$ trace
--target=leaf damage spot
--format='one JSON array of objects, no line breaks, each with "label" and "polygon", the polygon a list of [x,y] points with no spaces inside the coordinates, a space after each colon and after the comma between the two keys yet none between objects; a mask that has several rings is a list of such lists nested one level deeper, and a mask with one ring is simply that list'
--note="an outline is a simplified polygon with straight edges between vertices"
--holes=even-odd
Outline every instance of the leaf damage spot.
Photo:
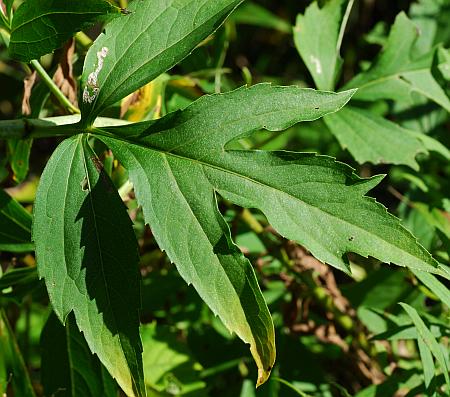
[{"label": "leaf damage spot", "polygon": [[82,191],[88,191],[88,182],[87,177],[84,177],[80,184],[81,186]]},{"label": "leaf damage spot", "polygon": [[315,67],[317,75],[318,74],[322,74],[322,67],[321,63],[319,59],[312,55],[310,57],[310,61],[312,62]]},{"label": "leaf damage spot", "polygon": [[84,89],[83,94],[83,102],[88,103],[93,103],[97,96],[99,91],[98,82],[98,78],[99,74],[103,68],[104,61],[109,51],[108,47],[102,47],[102,49],[97,52],[97,66],[94,72],[90,73],[88,77],[87,84]]}]

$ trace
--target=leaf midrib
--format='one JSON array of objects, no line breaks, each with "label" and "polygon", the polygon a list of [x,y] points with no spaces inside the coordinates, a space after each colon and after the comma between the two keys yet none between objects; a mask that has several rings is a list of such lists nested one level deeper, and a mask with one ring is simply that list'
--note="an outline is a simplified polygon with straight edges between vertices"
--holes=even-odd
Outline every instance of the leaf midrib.
[{"label": "leaf midrib", "polygon": [[[136,146],[140,148],[144,147],[155,152],[175,157],[186,161],[200,164],[201,166],[210,167],[222,172],[231,174],[238,178],[245,179],[257,185],[274,190],[278,193],[284,194],[293,199],[300,202],[316,211],[319,211],[332,218],[338,221],[351,226],[365,233],[370,233],[358,225],[356,225],[344,219],[338,218],[333,214],[328,212],[323,209],[318,207],[299,198],[270,185],[254,179],[246,175],[243,175],[231,170],[201,160],[195,159],[170,152],[166,152],[160,149],[137,143],[118,136],[113,136],[110,134],[104,134],[103,132],[102,136],[124,142]],[[375,237],[380,239],[384,242],[406,254],[416,261],[420,261],[429,266],[433,266],[426,262],[397,246],[377,235],[373,234]],[[399,227],[407,231],[400,223]],[[103,130],[96,129],[97,133],[98,132]],[[367,200],[371,198],[365,197],[363,198]],[[381,205],[375,201],[375,202],[379,207]],[[438,270],[438,266],[434,266]],[[390,214],[389,216],[393,218]]]},{"label": "leaf midrib", "polygon": [[347,85],[343,87],[344,90],[354,88],[358,88],[358,91],[362,91],[362,90],[374,85],[380,84],[386,81],[391,80],[398,80],[405,83],[405,84],[412,85],[412,84],[402,79],[402,75],[405,73],[414,72],[421,72],[426,71],[429,69],[427,68],[420,68],[412,70],[400,72],[385,76],[383,76],[377,79],[371,80],[358,86],[359,85],[352,85],[354,84],[347,86]]},{"label": "leaf midrib", "polygon": [[[193,217],[196,221],[202,231],[202,232],[212,247],[214,247],[208,236],[201,223],[194,212],[190,204],[183,191],[180,187],[178,181],[173,173],[171,166],[167,158],[167,154],[162,152],[157,152],[162,156],[165,163],[167,167],[167,171],[169,172],[170,176],[176,185],[179,191],[190,211]],[[229,281],[235,292],[236,292],[237,299],[240,303],[241,300],[237,292],[227,274],[224,269],[224,273]],[[215,255],[220,266],[219,267],[223,269],[223,267],[217,255]],[[145,168],[141,164],[139,160],[138,161],[140,164],[142,169],[145,171]]]},{"label": "leaf midrib", "polygon": [[[102,248],[99,237],[100,235],[99,230],[97,224],[97,217],[93,201],[92,194],[89,194],[89,198],[91,209],[93,215],[93,219],[96,239],[99,253],[101,266],[100,267],[105,288],[105,291],[108,304],[108,309],[112,315],[114,321],[115,329],[118,329],[116,316],[114,311],[109,292],[109,285],[107,282],[105,274],[105,265],[103,257],[103,253]],[[90,178],[86,161],[86,155],[84,146],[82,141],[83,139],[83,135],[80,135],[78,143],[81,147],[83,163],[84,168],[87,182],[88,186],[89,193],[92,193],[92,186]],[[117,333],[119,339],[123,357],[128,364],[127,357],[123,346],[122,337],[120,332]],[[135,390],[139,390],[138,386],[135,379],[134,375],[129,370],[129,374],[133,383]]]}]

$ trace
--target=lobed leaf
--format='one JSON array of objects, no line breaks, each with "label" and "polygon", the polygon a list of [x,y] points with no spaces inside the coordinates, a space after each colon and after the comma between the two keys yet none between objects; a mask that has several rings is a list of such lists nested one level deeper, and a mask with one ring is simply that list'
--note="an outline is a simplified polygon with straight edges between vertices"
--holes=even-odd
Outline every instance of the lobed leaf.
[{"label": "lobed leaf", "polygon": [[435,56],[435,49],[419,58],[414,58],[414,47],[419,35],[419,31],[412,21],[402,12],[397,17],[389,35],[386,45],[368,70],[359,74],[346,84],[343,89],[359,88],[354,99],[366,100],[370,101],[381,99],[406,100],[410,102],[412,92],[416,92],[441,106],[450,112],[450,100],[444,91],[435,79],[431,70]]},{"label": "lobed leaf", "polygon": [[138,310],[140,306],[140,297],[137,244],[131,222],[121,199],[82,134],[63,141],[55,151],[44,170],[37,193],[34,212],[33,236],[36,246],[36,253],[39,276],[44,278],[53,308],[59,319],[65,322],[69,313],[73,312],[79,329],[83,332],[89,347],[98,357],[128,396],[144,396],[145,392],[143,379]]},{"label": "lobed leaf", "polygon": [[353,91],[336,94],[292,87],[278,87],[262,84],[221,95],[205,96],[184,110],[169,115],[159,120],[118,127],[95,128],[93,132],[110,147],[128,170],[145,217],[160,247],[166,251],[186,281],[194,285],[200,295],[228,328],[249,344],[259,370],[258,384],[267,379],[275,357],[273,326],[250,264],[231,241],[229,229],[217,208],[216,193],[242,206],[258,208],[265,213],[271,223],[283,236],[300,242],[318,258],[344,271],[350,272],[344,253],[353,252],[425,271],[447,275],[434,260],[384,207],[363,195],[378,183],[379,177],[362,181],[346,165],[335,162],[332,158],[291,152],[232,151],[225,148],[229,142],[261,129],[276,131],[285,129],[300,121],[313,120],[340,109],[351,98]]},{"label": "lobed leaf", "polygon": [[78,31],[85,29],[108,14],[120,15],[120,9],[106,0],[84,0],[70,1],[48,0],[26,0],[17,10],[14,14],[11,29],[11,38],[9,48],[9,53],[12,58],[26,62],[36,59],[59,48]]},{"label": "lobed leaf", "polygon": [[83,92],[80,101],[83,120],[90,125],[102,110],[135,91],[175,65],[188,55],[201,41],[218,28],[231,11],[240,4],[243,0],[134,0],[129,7],[130,15],[117,19],[106,26],[105,33],[99,36],[87,54],[82,79]]},{"label": "lobed leaf", "polygon": [[[305,153],[246,151],[227,151],[226,143],[261,129],[276,131],[285,129],[300,121],[312,120],[340,109],[352,97],[353,91],[335,94],[294,87],[274,87],[263,84],[247,89],[241,89],[228,94],[204,97],[182,112],[174,113],[158,121],[102,130],[109,136],[101,138],[117,151],[116,155],[123,161],[136,181],[137,192],[146,212],[146,200],[156,200],[155,192],[167,194],[180,186],[185,177],[196,186],[190,193],[203,194],[206,200],[214,190],[240,206],[258,208],[264,212],[273,226],[284,236],[304,244],[317,258],[347,272],[349,268],[344,255],[349,251],[365,256],[372,256],[386,262],[448,276],[446,272],[396,219],[387,213],[386,209],[371,199],[362,197],[379,182],[380,176],[365,181],[356,176],[348,166],[335,162],[332,158]],[[158,220],[147,207],[147,219],[159,236],[163,233],[165,218]],[[171,180],[171,186],[143,191],[143,186],[155,183],[150,179]],[[187,200],[187,191],[179,199]]]}]

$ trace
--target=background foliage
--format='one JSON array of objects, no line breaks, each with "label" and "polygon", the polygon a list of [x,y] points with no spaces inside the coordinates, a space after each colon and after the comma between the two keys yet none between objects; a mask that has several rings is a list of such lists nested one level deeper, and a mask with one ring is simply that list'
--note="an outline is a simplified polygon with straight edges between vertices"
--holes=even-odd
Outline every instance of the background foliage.
[{"label": "background foliage", "polygon": [[[362,178],[386,173],[384,180],[370,194],[401,219],[427,250],[443,264],[449,265],[450,229],[449,101],[450,59],[450,4],[447,0],[391,1],[355,0],[344,36],[339,30],[339,14],[348,2],[339,0],[315,2],[290,0],[262,1],[244,2],[229,19],[177,66],[101,114],[133,121],[148,121],[187,106],[204,94],[230,91],[243,85],[264,82],[332,90],[360,87],[349,106],[320,120],[298,124],[281,133],[261,132],[234,142],[236,148],[312,152],[332,156],[354,167]],[[93,146],[125,204],[133,221],[141,256],[139,269],[143,279],[141,290],[141,331],[145,387],[149,396],[329,396],[405,396],[449,394],[449,297],[447,281],[422,272],[402,269],[353,254],[349,255],[351,276],[319,262],[305,248],[281,237],[259,211],[244,209],[221,198],[218,206],[229,225],[235,242],[253,264],[275,325],[278,358],[269,381],[255,392],[256,371],[247,347],[228,332],[191,287],[187,286],[164,253],[160,250],[137,202],[125,169],[98,139]],[[5,234],[0,241],[1,276],[0,281],[0,391],[14,396],[114,396],[119,387],[89,349],[71,314],[64,328],[51,310],[44,282],[38,280],[34,255],[30,254],[32,209],[43,168],[59,142],[53,138],[40,140],[0,141],[0,180],[7,193],[0,191],[1,230],[21,238],[11,242]],[[41,58],[41,63],[70,102],[62,106],[43,79],[34,75],[27,64],[11,60],[11,56],[27,62],[55,48],[51,40],[42,54],[27,54],[19,44],[30,33],[13,24],[11,44],[3,29],[0,57],[0,118],[6,120],[24,116],[39,117],[63,115],[76,109],[84,59],[91,40],[101,32],[101,25],[88,18],[67,30],[86,29],[63,48]],[[120,15],[119,8],[104,4],[100,12],[106,22]],[[110,93],[101,93],[112,105],[119,97],[120,82],[114,82]],[[118,234],[106,239],[112,250],[130,236]],[[73,138],[61,147],[79,154],[82,145]],[[317,73],[316,50],[323,54],[325,73]],[[128,219],[114,218],[117,230],[125,230]],[[2,1],[8,14],[12,2]],[[129,308],[140,298],[130,296]],[[340,55],[334,43],[342,40]],[[115,255],[136,256],[134,251]],[[26,19],[26,9],[18,16]]]}]

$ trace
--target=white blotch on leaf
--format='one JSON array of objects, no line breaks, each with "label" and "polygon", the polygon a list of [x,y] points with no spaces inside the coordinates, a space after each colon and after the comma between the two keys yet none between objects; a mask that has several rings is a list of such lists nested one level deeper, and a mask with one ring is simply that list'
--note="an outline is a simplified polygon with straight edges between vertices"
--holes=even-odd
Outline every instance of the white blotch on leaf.
[{"label": "white blotch on leaf", "polygon": [[310,58],[311,61],[315,66],[317,74],[322,74],[322,67],[321,63],[319,59],[311,55]]},{"label": "white blotch on leaf", "polygon": [[98,76],[103,67],[104,61],[107,55],[109,50],[107,47],[102,47],[101,51],[97,52],[97,66],[95,71],[89,74],[87,82],[83,92],[83,102],[88,103],[92,103],[97,96],[99,91],[98,82]]}]

